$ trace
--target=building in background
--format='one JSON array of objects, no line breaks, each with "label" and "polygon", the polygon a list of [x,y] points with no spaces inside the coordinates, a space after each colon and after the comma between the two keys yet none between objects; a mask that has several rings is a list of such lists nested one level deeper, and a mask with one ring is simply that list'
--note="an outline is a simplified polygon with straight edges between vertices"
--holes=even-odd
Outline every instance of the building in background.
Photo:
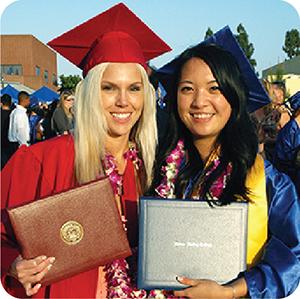
[{"label": "building in background", "polygon": [[0,35],[1,39],[1,84],[0,88],[2,88],[7,84],[23,85],[33,90],[40,89],[43,85],[57,92],[57,57],[55,52],[32,35]]},{"label": "building in background", "polygon": [[297,56],[293,58],[285,61],[262,71],[262,75],[263,79],[268,79],[268,81],[273,82],[271,81],[276,81],[278,77],[281,77],[282,79],[285,83],[287,94],[290,96],[294,94],[298,91],[300,90],[300,56]]}]

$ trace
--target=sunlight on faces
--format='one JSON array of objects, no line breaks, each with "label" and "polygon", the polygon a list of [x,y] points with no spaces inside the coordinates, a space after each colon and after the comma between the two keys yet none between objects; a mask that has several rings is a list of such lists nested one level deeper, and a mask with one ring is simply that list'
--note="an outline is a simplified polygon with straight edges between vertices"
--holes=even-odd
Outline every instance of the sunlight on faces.
[{"label": "sunlight on faces", "polygon": [[110,63],[103,73],[100,90],[101,90],[102,105],[108,128],[108,134],[112,137],[124,136],[125,135],[129,136],[131,130],[140,117],[143,109],[144,101],[144,89],[142,81],[142,77],[140,71],[135,63]]},{"label": "sunlight on faces", "polygon": [[194,136],[195,139],[209,138],[213,142],[215,141],[219,134],[226,124],[230,117],[232,109],[229,103],[220,91],[218,84],[209,67],[204,61],[199,58],[192,58],[183,66],[177,92],[178,112],[181,119],[185,125]]}]

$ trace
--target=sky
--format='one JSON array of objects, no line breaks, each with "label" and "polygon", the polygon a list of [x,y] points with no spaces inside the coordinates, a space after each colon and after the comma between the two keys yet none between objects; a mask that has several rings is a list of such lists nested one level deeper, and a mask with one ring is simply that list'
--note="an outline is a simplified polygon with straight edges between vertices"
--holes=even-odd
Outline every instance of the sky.
[{"label": "sky", "polygon": [[[254,46],[255,50],[252,58],[256,59],[257,63],[256,69],[260,75],[263,70],[288,58],[282,49],[287,31],[295,28],[300,32],[300,0],[208,0],[125,0],[124,3],[136,14],[174,50],[151,61],[155,67],[161,67],[188,47],[203,41],[208,26],[215,32],[227,25],[229,25],[234,34],[237,27],[241,22],[249,35],[249,40]],[[1,25],[0,30],[2,34],[31,34],[45,44],[49,41],[120,2],[112,0],[1,0]],[[72,75],[81,74],[81,70],[58,54],[58,74]],[[292,2],[293,6],[286,2]]]}]

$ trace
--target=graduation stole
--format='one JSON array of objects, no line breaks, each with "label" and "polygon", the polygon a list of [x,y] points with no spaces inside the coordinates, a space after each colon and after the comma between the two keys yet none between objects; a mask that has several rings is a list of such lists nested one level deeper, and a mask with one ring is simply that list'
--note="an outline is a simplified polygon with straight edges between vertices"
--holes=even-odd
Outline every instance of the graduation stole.
[{"label": "graduation stole", "polygon": [[253,201],[249,204],[248,217],[248,228],[247,251],[247,267],[249,268],[253,266],[258,262],[261,257],[264,246],[267,240],[268,224],[268,205],[266,189],[266,179],[265,174],[264,163],[263,158],[259,155],[257,155],[255,162],[248,174],[246,180],[246,186],[250,191],[249,198]]}]

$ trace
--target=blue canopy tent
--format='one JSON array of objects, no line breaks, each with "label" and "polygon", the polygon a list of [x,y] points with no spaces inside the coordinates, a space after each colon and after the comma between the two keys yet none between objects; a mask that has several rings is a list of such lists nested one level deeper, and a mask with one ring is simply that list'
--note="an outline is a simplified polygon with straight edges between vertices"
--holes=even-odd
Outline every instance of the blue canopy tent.
[{"label": "blue canopy tent", "polygon": [[31,106],[37,105],[39,102],[48,103],[48,104],[51,103],[59,98],[59,94],[57,93],[45,86],[42,87],[31,94]]},{"label": "blue canopy tent", "polygon": [[12,102],[16,104],[18,103],[18,95],[19,91],[15,88],[8,84],[7,86],[2,89],[1,90],[0,92],[2,97],[3,94],[7,94],[11,96],[12,98]]}]

